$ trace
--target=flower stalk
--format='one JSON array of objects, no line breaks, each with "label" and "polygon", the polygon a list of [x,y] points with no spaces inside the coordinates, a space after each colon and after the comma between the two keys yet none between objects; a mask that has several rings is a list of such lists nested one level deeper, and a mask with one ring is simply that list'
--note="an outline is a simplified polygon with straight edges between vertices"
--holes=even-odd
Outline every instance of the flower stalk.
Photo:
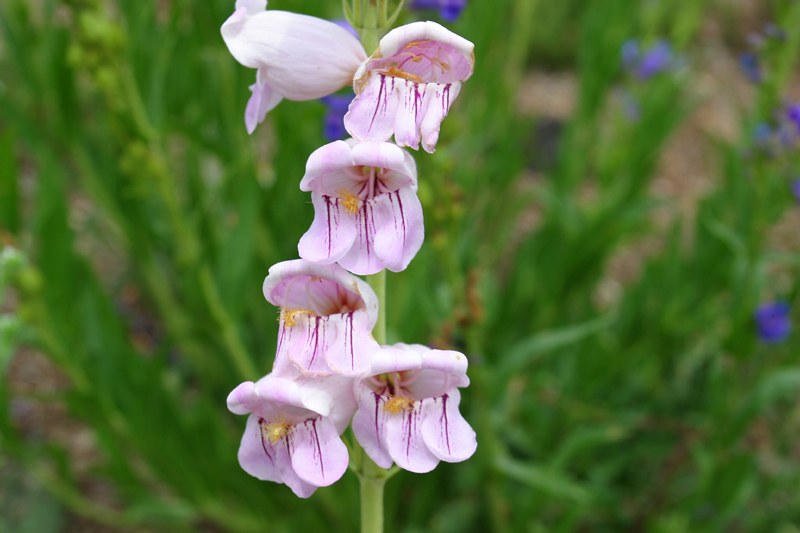
[{"label": "flower stalk", "polygon": [[[363,450],[354,439],[354,441],[361,456],[359,478],[361,506],[361,533],[383,533],[383,502],[384,487],[390,472],[378,466]],[[376,293],[379,303],[378,320],[373,330],[373,335],[378,343],[382,345],[386,343],[386,270],[384,269],[377,273],[367,276],[367,281]]]}]

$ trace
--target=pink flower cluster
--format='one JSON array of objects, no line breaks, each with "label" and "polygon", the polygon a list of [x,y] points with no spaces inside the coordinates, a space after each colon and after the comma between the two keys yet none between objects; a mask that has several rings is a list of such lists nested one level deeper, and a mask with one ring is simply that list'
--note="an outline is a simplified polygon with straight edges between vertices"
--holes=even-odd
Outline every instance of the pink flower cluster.
[{"label": "pink flower cluster", "polygon": [[349,425],[362,448],[376,464],[387,469],[394,463],[412,472],[429,472],[441,461],[456,462],[469,458],[477,448],[475,433],[459,412],[460,388],[469,385],[466,357],[459,352],[402,344],[381,347],[371,334],[378,319],[379,302],[372,288],[357,276],[405,269],[421,247],[424,237],[422,207],[417,196],[417,172],[413,157],[402,147],[434,151],[441,123],[474,67],[473,44],[433,22],[418,22],[389,31],[369,58],[355,36],[335,23],[298,14],[266,10],[266,0],[237,0],[235,13],[222,25],[222,36],[235,59],[258,72],[245,113],[245,125],[250,133],[282,99],[305,100],[320,98],[352,83],[356,94],[343,123],[352,138],[323,146],[310,155],[300,189],[310,193],[316,218],[297,246],[301,259],[274,264],[263,284],[265,298],[280,309],[278,345],[272,372],[255,383],[243,382],[227,397],[230,411],[249,416],[238,454],[242,468],[257,478],[286,484],[300,497],[309,497],[318,487],[330,485],[341,477],[349,464],[348,450],[341,436]]}]

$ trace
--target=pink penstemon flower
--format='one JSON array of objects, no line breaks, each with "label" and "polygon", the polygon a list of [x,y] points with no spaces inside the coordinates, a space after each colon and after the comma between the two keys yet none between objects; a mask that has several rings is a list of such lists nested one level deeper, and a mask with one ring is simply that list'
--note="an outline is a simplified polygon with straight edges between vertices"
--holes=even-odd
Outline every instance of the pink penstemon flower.
[{"label": "pink penstemon flower", "polygon": [[389,468],[393,462],[405,470],[421,473],[433,470],[440,461],[459,462],[468,459],[477,448],[475,433],[459,412],[460,394],[458,388],[468,386],[467,358],[459,352],[435,350],[419,345],[398,344],[384,347],[373,355],[370,369],[356,387],[358,407],[352,422],[353,431],[359,443],[371,459],[381,468]]},{"label": "pink penstemon flower", "polygon": [[347,427],[355,409],[351,380],[337,376],[321,378],[308,378],[297,373],[275,372],[264,377],[257,382],[243,382],[231,392],[227,400],[228,409],[235,414],[249,414],[238,455],[241,467],[255,478],[287,484],[298,497],[308,498],[318,487],[330,485],[342,477],[347,468],[349,458],[346,446],[340,437]]},{"label": "pink penstemon flower", "polygon": [[318,265],[301,259],[279,263],[271,267],[263,285],[263,292],[269,302],[281,308],[276,364],[276,368],[287,359],[302,373],[311,376],[324,376],[336,373],[349,376],[359,376],[368,368],[370,357],[380,346],[370,334],[377,320],[378,302],[376,295],[367,283],[357,278],[338,265]]},{"label": "pink penstemon flower", "polygon": [[234,58],[244,66],[257,69],[256,84],[249,86],[252,94],[246,108],[245,121],[248,133],[252,133],[268,112],[284,98],[297,101],[313,100],[330,94],[350,84],[354,73],[367,55],[359,41],[348,30],[333,22],[301,14],[266,9],[267,0],[237,0],[235,11],[222,26],[221,31],[224,40]]},{"label": "pink penstemon flower", "polygon": [[473,44],[436,23],[428,21],[413,23],[394,29],[381,39],[379,49],[359,67],[354,77],[354,88],[357,95],[344,119],[345,128],[354,137],[364,141],[387,141],[393,134],[398,145],[418,149],[420,141],[427,152],[433,153],[438,140],[440,125],[460,91],[461,83],[471,76],[474,66]]},{"label": "pink penstemon flower", "polygon": [[328,144],[318,149],[308,159],[306,173],[300,185],[301,190],[310,191],[315,211],[315,218],[309,230],[301,239],[298,246],[300,256],[309,261],[324,264],[336,262],[353,273],[361,275],[373,274],[385,268],[397,272],[405,269],[421,247],[424,237],[422,206],[417,196],[417,175],[414,160],[408,152],[391,143],[361,143],[353,139]]}]

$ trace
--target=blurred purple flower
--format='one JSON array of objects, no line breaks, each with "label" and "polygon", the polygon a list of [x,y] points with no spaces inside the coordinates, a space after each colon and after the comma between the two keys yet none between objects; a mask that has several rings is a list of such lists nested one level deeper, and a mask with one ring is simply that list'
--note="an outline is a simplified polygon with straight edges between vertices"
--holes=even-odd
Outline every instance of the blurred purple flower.
[{"label": "blurred purple flower", "polygon": [[643,56],[639,64],[637,73],[640,79],[647,80],[653,76],[671,68],[673,64],[673,56],[670,44],[664,40],[660,40],[651,47]]},{"label": "blurred purple flower", "polygon": [[796,178],[792,184],[792,191],[799,205],[800,203],[800,178]]},{"label": "blurred purple flower", "polygon": [[787,107],[786,116],[795,126],[799,135],[800,133],[800,104],[792,104]]},{"label": "blurred purple flower", "polygon": [[790,311],[790,305],[784,301],[778,301],[774,302],[767,302],[760,305],[754,313],[758,335],[762,342],[767,343],[778,343],[784,341],[788,336],[791,330],[791,324],[789,315]]},{"label": "blurred purple flower", "polygon": [[741,68],[747,79],[756,84],[761,83],[762,79],[762,74],[759,61],[757,55],[751,52],[745,52],[739,55],[739,63]]},{"label": "blurred purple flower", "polygon": [[319,99],[327,107],[327,112],[324,118],[323,136],[330,141],[346,139],[349,135],[346,130],[343,123],[343,117],[347,112],[350,104],[355,95],[343,95],[334,94]]},{"label": "blurred purple flower", "polygon": [[443,20],[449,23],[453,23],[457,21],[466,5],[466,0],[413,0],[408,8],[414,10],[433,9],[438,10],[440,15]]},{"label": "blurred purple flower", "polygon": [[675,68],[677,64],[676,59],[672,51],[671,46],[666,40],[659,40],[643,52],[638,41],[634,39],[629,39],[622,44],[621,51],[621,55],[624,68],[630,73],[643,81],[648,79],[662,72]]}]

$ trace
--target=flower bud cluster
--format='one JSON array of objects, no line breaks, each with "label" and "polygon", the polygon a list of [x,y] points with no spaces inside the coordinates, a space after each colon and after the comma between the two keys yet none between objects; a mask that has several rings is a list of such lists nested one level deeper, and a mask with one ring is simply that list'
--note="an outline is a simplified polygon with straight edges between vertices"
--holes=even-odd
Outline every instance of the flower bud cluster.
[{"label": "flower bud cluster", "polygon": [[473,44],[433,22],[416,22],[388,32],[370,58],[352,33],[333,22],[288,12],[266,11],[266,0],[237,0],[235,13],[222,25],[222,35],[233,56],[244,65],[258,70],[244,119],[250,133],[282,99],[309,100],[327,96],[352,82],[355,94],[342,123],[352,138],[332,142],[311,153],[299,189],[310,193],[316,216],[297,246],[301,259],[282,262],[271,267],[262,287],[266,299],[280,310],[277,350],[272,372],[255,383],[243,382],[227,398],[232,413],[249,415],[238,456],[243,469],[257,478],[286,484],[301,498],[338,480],[347,468],[350,454],[341,436],[349,425],[364,452],[381,468],[395,464],[413,472],[430,472],[440,461],[455,462],[469,458],[477,448],[475,433],[459,412],[460,388],[468,386],[467,358],[459,352],[404,344],[381,346],[371,334],[379,315],[379,299],[368,283],[355,276],[405,270],[425,240],[422,207],[417,195],[417,171],[414,159],[404,146],[434,152],[441,123],[474,67]]}]

